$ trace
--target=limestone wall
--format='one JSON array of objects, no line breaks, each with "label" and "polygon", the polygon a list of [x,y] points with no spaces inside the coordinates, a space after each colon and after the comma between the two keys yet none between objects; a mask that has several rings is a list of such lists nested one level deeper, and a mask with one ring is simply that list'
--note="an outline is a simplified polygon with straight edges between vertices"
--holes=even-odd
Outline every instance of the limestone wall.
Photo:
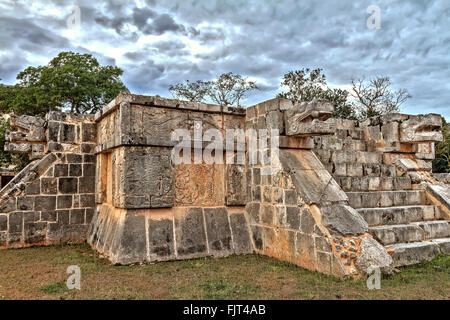
[{"label": "limestone wall", "polygon": [[[11,248],[24,247],[32,245],[45,245],[66,242],[80,242],[86,239],[88,227],[94,214],[95,196],[95,157],[93,153],[93,149],[96,142],[96,134],[94,128],[93,116],[50,112],[44,120],[35,120],[31,123],[37,123],[41,126],[39,140],[30,145],[30,140],[36,140],[31,137],[34,131],[29,121],[24,125],[24,118],[18,119],[23,131],[9,133],[9,148],[15,150],[19,149],[31,153],[31,158],[37,158],[9,182],[0,192],[0,248]],[[38,153],[35,145],[43,146]]]},{"label": "limestone wall", "polygon": [[[407,197],[424,197],[441,207],[442,212],[450,214],[449,187],[436,186],[448,177],[432,175],[430,162],[434,157],[434,141],[440,140],[438,115],[412,116],[399,114],[369,119],[363,122],[330,119],[334,108],[325,100],[295,103],[285,99],[273,99],[245,109],[238,109],[155,97],[121,94],[94,116],[50,112],[45,119],[24,116],[13,119],[14,132],[8,133],[6,150],[29,153],[33,162],[0,191],[0,248],[6,248],[87,240],[91,246],[117,264],[125,264],[256,252],[294,263],[305,268],[340,277],[359,277],[374,265],[391,272],[392,259],[383,246],[368,233],[368,224],[354,208],[370,207],[373,202],[381,201],[377,192],[362,196],[363,191],[410,190],[402,199],[382,199],[397,205]],[[232,151],[227,140],[229,128],[245,134],[243,140],[239,134],[231,136]],[[224,148],[220,152],[210,146],[220,140]],[[181,155],[185,162],[175,161],[174,150]],[[190,148],[179,152],[178,147],[187,144]],[[180,132],[189,137],[188,141],[181,139]]]},{"label": "limestone wall", "polygon": [[[96,115],[98,144],[95,150],[97,155],[97,210],[89,233],[88,242],[115,263],[128,263],[192,258],[206,256],[221,256],[237,253],[248,253],[253,252],[245,210],[245,182],[244,169],[239,166],[213,163],[175,164],[171,159],[171,152],[177,142],[171,140],[172,131],[185,128],[194,140],[194,124],[199,121],[203,131],[213,128],[222,132],[227,128],[244,128],[244,111],[199,104],[191,104],[173,100],[131,95],[121,95],[100,113]],[[205,145],[199,144],[201,152]]]},{"label": "limestone wall", "polygon": [[[316,121],[327,114],[326,102],[318,102],[294,104],[283,99],[273,99],[249,108],[247,112],[246,128],[259,127],[277,127],[280,131],[280,154],[274,158],[280,160],[271,163],[272,168],[262,165],[247,165],[247,180],[251,182],[247,190],[247,211],[256,252],[294,263],[305,268],[340,277],[355,276],[365,273],[368,266],[365,259],[369,247],[387,261],[379,261],[381,266],[389,266],[389,257],[383,248],[367,233],[368,225],[357,212],[348,205],[348,198],[312,150],[314,143],[314,135],[322,135],[334,131],[334,124]],[[317,112],[304,112],[311,109]]]}]

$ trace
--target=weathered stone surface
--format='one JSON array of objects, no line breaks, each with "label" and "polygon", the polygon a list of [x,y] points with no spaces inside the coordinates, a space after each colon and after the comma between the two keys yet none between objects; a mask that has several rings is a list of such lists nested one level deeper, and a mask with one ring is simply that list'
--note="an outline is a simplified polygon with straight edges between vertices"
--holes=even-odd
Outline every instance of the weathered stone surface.
[{"label": "weathered stone surface", "polygon": [[158,260],[166,260],[175,256],[174,240],[173,219],[151,219],[150,217],[149,222],[148,236],[149,238],[149,249],[150,255],[153,259]]},{"label": "weathered stone surface", "polygon": [[155,148],[133,147],[124,151],[124,155],[122,168],[119,172],[118,178],[120,182],[120,186],[118,192],[135,197],[147,197],[148,200],[143,202],[132,202],[124,203],[125,207],[130,208],[150,208],[150,201],[151,197],[155,196],[159,198],[164,197],[173,197],[174,193],[173,186],[173,181],[174,177],[170,159],[170,149],[162,148]]},{"label": "weathered stone surface", "polygon": [[233,245],[235,253],[249,253],[253,252],[253,248],[250,237],[249,228],[246,221],[244,213],[234,213],[229,215],[230,221],[230,225],[232,230],[233,240]]},{"label": "weathered stone surface", "polygon": [[[415,116],[397,114],[358,121],[329,119],[334,109],[327,101],[317,100],[307,103],[294,103],[285,99],[272,99],[245,110],[152,97],[129,95],[120,95],[95,116],[76,115],[53,112],[46,115],[47,122],[32,118],[22,118],[22,125],[13,126],[16,131],[7,134],[7,149],[31,153],[31,159],[37,159],[0,193],[0,247],[19,247],[27,245],[83,241],[87,236],[87,229],[90,223],[88,242],[115,263],[130,263],[256,252],[291,262],[309,269],[339,276],[363,274],[367,266],[387,261],[375,239],[366,244],[359,244],[371,224],[371,232],[384,244],[436,238],[435,245],[438,249],[417,253],[419,246],[409,248],[420,260],[449,249],[444,237],[449,236],[448,223],[439,220],[449,212],[442,190],[423,192],[423,181],[436,182],[430,174],[438,125],[437,115]],[[226,129],[278,129],[280,133],[280,165],[275,173],[267,175],[267,165],[248,163],[253,150],[247,149],[247,164],[210,164],[211,156],[204,157],[201,163],[172,165],[171,151],[177,142],[170,139],[175,129],[185,129],[192,135],[198,122],[203,133],[208,129],[217,129],[223,134]],[[333,251],[330,235],[357,241],[344,259]],[[406,254],[394,254],[395,260],[409,263],[415,259],[403,259]],[[198,144],[198,135],[194,143],[197,152],[203,150],[209,143]],[[271,144],[259,154],[267,161]],[[352,269],[359,254],[359,271]],[[408,135],[411,131],[416,135],[412,140]],[[361,215],[351,207],[360,208]],[[229,154],[219,158],[229,160]]]},{"label": "weathered stone surface", "polygon": [[246,199],[246,181],[244,171],[246,166],[242,165],[232,164],[234,165],[226,165],[226,180],[227,184],[226,201],[227,205],[241,205],[239,206],[245,205]]},{"label": "weathered stone surface", "polygon": [[442,125],[442,119],[440,115],[436,114],[429,114],[425,115],[412,116],[407,120],[402,122],[400,126],[400,142],[428,142],[443,141],[442,133],[438,130]]},{"label": "weathered stone surface", "polygon": [[285,111],[285,125],[286,135],[299,135],[303,134],[308,135],[325,134],[334,132],[334,127],[327,123],[321,121],[328,119],[332,114],[334,110],[332,104],[324,100],[314,100],[310,102],[301,102],[295,103],[292,107]]},{"label": "weathered stone surface", "polygon": [[178,256],[183,257],[198,257],[207,254],[207,247],[204,223],[202,209],[200,208],[182,208],[178,209],[175,209],[175,229],[177,252]]},{"label": "weathered stone surface", "polygon": [[215,205],[219,206],[224,204],[225,193],[223,181],[224,179],[224,165],[218,164],[207,165],[201,164],[180,164],[175,166],[175,204],[179,206],[195,205],[200,206],[211,206]]},{"label": "weathered stone surface", "polygon": [[394,261],[394,267],[410,265],[419,263],[426,260],[431,260],[435,256],[440,253],[439,247],[436,243],[430,242],[416,242],[412,243],[405,243],[390,245],[386,246],[387,249],[393,251],[392,257]]},{"label": "weathered stone surface", "polygon": [[205,221],[206,225],[206,231],[208,239],[209,251],[212,253],[216,252],[216,254],[226,254],[232,250],[232,241],[230,224],[229,224],[227,211],[225,207],[219,208],[204,208]]},{"label": "weathered stone surface", "polygon": [[114,263],[123,264],[136,263],[134,262],[145,261],[147,252],[146,243],[145,216],[134,212],[128,212],[125,217],[123,228],[119,237],[119,244],[116,255],[112,257]]},{"label": "weathered stone surface", "polygon": [[303,150],[289,151],[290,152],[281,150],[280,153],[280,161],[285,171],[290,173],[297,192],[299,193],[306,203],[310,204],[331,201],[345,201],[348,199],[345,193],[341,190],[339,186],[329,173],[323,166],[315,155],[310,151]]},{"label": "weathered stone surface", "polygon": [[387,253],[386,249],[375,240],[371,238],[367,237],[362,240],[360,245],[359,256],[355,261],[355,265],[362,274],[367,274],[375,268],[379,268],[384,273],[389,274],[393,272],[393,268],[394,262],[391,256]]},{"label": "weathered stone surface", "polygon": [[330,230],[339,234],[344,235],[358,235],[366,233],[368,230],[368,225],[366,221],[358,214],[356,210],[349,206],[340,204],[333,205],[322,207],[322,224]]}]

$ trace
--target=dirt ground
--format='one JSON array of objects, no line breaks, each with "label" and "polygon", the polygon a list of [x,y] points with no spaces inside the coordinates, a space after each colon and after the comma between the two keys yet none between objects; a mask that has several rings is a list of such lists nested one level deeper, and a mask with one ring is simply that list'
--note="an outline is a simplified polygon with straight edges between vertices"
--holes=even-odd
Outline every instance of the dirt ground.
[{"label": "dirt ground", "polygon": [[[0,251],[0,299],[450,299],[450,256],[442,255],[429,262],[414,266],[400,269],[399,273],[382,279],[380,290],[367,290],[366,281],[341,280],[303,269],[294,265],[260,255],[233,256],[225,258],[207,258],[192,260],[128,266],[113,266],[106,259],[100,258],[87,244],[77,245],[42,247]],[[81,290],[69,290],[65,284],[69,275],[65,272],[70,265],[78,265],[81,270]]]}]

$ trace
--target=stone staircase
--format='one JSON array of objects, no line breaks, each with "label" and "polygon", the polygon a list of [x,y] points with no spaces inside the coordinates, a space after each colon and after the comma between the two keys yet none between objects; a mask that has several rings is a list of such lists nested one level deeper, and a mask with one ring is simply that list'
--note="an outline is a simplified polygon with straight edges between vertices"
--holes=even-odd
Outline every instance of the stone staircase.
[{"label": "stone staircase", "polygon": [[316,153],[341,187],[348,194],[350,206],[356,209],[369,225],[369,231],[388,251],[392,256],[396,267],[401,266],[415,264],[425,260],[429,260],[441,253],[450,253],[450,221],[444,220],[444,216],[439,207],[434,205],[427,199],[425,191],[412,184],[410,177],[404,176],[396,176],[396,165],[383,163],[383,152],[378,152],[373,142],[365,139],[364,134],[360,129],[355,128],[350,130],[338,130],[335,136],[322,137],[319,146],[316,141]]},{"label": "stone staircase", "polygon": [[370,233],[391,252],[396,266],[400,266],[413,264],[430,259],[441,252],[447,252],[450,247],[450,223],[442,218],[439,207],[427,203],[425,192],[421,190],[408,190],[382,191],[357,191],[347,192],[350,205],[357,210],[369,225]]}]

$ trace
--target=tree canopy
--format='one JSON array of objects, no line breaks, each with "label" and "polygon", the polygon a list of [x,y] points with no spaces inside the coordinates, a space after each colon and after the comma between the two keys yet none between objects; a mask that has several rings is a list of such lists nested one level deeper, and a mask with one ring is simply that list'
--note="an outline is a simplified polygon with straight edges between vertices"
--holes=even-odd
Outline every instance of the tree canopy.
[{"label": "tree canopy", "polygon": [[355,119],[356,115],[352,104],[348,102],[348,97],[349,93],[347,91],[337,88],[332,89],[328,87],[325,74],[322,73],[323,70],[319,68],[315,69],[304,68],[299,70],[291,71],[285,74],[281,83],[281,87],[287,89],[287,91],[279,93],[278,96],[284,98],[297,101],[304,101],[309,102],[316,98],[323,98],[329,100],[334,106],[334,118]]},{"label": "tree canopy", "polygon": [[389,77],[385,76],[380,76],[367,80],[364,79],[352,80],[352,96],[355,100],[355,108],[358,113],[359,118],[365,118],[399,112],[400,111],[400,107],[407,99],[411,97],[406,89],[403,88],[396,91],[391,89],[391,81]]},{"label": "tree canopy", "polygon": [[206,81],[199,80],[195,82],[191,82],[187,79],[185,82],[170,86],[169,90],[176,99],[185,99],[191,101],[206,102],[210,101],[223,106],[234,106],[241,107],[241,101],[247,92],[257,89],[257,87],[254,81],[250,81],[240,75],[231,72],[221,74],[216,80]]},{"label": "tree canopy", "polygon": [[[123,72],[120,68],[108,65],[104,66],[100,65],[96,58],[89,54],[83,54],[71,52],[61,52],[45,66],[28,67],[17,75],[17,84],[12,86],[0,84],[0,113],[8,113],[13,112],[18,115],[26,114],[31,115],[44,116],[48,112],[54,110],[67,111],[81,113],[94,113],[99,110],[122,92],[129,92],[120,79]],[[26,154],[9,153],[4,151],[5,133],[9,128],[9,123],[1,117],[0,122],[0,165],[14,165],[19,169],[23,167],[29,162]]]},{"label": "tree canopy", "polygon": [[28,67],[17,75],[18,82],[14,87],[2,86],[0,93],[0,111],[4,113],[13,111],[18,114],[42,115],[52,110],[68,110],[79,113],[94,113],[122,92],[129,92],[119,77],[124,73],[120,68],[112,66],[101,66],[95,57],[89,54],[83,54],[71,52],[61,52],[45,66]]}]

